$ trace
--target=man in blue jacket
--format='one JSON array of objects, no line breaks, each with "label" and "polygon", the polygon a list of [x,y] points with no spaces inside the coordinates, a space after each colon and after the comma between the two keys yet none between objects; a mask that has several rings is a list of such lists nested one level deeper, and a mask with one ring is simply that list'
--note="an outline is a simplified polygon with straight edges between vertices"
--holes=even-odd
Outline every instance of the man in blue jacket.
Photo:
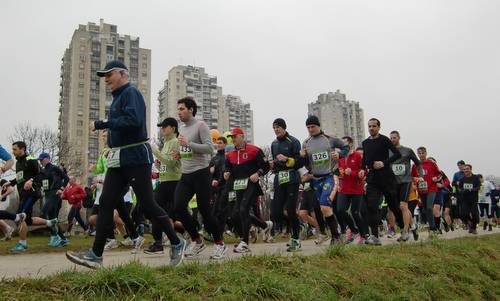
[{"label": "man in blue jacket", "polygon": [[[178,238],[171,224],[169,216],[153,199],[153,191],[151,179],[151,171],[153,160],[152,151],[148,142],[146,119],[146,107],[143,97],[139,91],[129,83],[129,75],[127,67],[121,61],[111,61],[106,65],[104,70],[98,71],[97,75],[104,78],[107,86],[112,92],[113,98],[109,114],[109,120],[102,120],[91,122],[90,127],[91,131],[107,129],[109,150],[106,161],[107,169],[100,199],[99,215],[93,247],[89,250],[81,252],[66,252],[67,258],[74,263],[92,268],[102,267],[102,255],[106,241],[107,235],[113,231],[113,212],[117,205],[123,198],[122,192],[124,187],[130,184],[145,215],[167,235],[172,245],[171,259],[170,264],[175,267],[180,264],[184,256],[186,242],[182,238]],[[144,242],[144,238],[133,232],[129,234],[134,242],[134,246],[136,250],[140,248]]]}]

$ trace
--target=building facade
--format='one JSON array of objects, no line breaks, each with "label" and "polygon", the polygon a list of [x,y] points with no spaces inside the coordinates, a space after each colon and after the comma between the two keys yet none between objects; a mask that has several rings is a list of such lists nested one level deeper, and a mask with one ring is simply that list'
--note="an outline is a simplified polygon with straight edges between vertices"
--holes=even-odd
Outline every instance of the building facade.
[{"label": "building facade", "polygon": [[360,109],[359,102],[347,100],[346,95],[337,90],[335,93],[331,92],[324,94],[320,94],[315,102],[308,104],[308,115],[316,115],[320,120],[322,130],[327,134],[333,135],[337,137],[349,136],[352,137],[356,146],[360,146],[362,141],[365,139],[365,131],[364,114],[363,109]]},{"label": "building facade", "polygon": [[245,130],[247,141],[253,142],[253,114],[248,103],[243,103],[239,96],[222,95],[222,87],[217,85],[217,77],[206,73],[204,67],[186,66],[175,66],[168,73],[168,79],[164,81],[164,85],[158,94],[158,103],[159,121],[169,117],[173,117],[178,119],[177,108],[177,101],[182,98],[187,97],[191,97],[196,101],[198,108],[196,118],[204,121],[210,129],[216,129],[222,132],[227,131],[235,127],[240,127]]},{"label": "building facade", "polygon": [[138,88],[143,95],[146,103],[148,132],[150,133],[151,65],[151,50],[138,47],[140,43],[139,38],[128,35],[120,35],[117,31],[117,26],[105,23],[101,18],[99,25],[90,22],[86,25],[80,25],[74,32],[69,47],[65,50],[61,66],[60,99],[59,118],[58,122],[60,162],[64,163],[70,173],[78,177],[82,183],[86,183],[89,165],[96,163],[100,152],[104,149],[104,143],[99,139],[98,133],[89,131],[89,123],[98,120],[107,119],[112,98],[111,92],[106,88],[104,80],[96,75],[96,71],[102,69],[108,61],[115,60],[123,61],[128,67],[130,83]]}]

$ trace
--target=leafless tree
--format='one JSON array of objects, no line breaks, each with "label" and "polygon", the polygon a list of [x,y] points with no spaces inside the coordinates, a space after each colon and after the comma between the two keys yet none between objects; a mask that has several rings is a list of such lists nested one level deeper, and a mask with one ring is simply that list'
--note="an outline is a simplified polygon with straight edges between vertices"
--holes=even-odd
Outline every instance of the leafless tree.
[{"label": "leafless tree", "polygon": [[27,146],[27,152],[35,156],[43,152],[49,153],[54,163],[58,163],[60,155],[59,141],[57,132],[47,126],[39,127],[32,126],[30,122],[26,121],[15,126],[14,131],[9,137],[9,139],[12,143],[16,141],[24,141]]}]

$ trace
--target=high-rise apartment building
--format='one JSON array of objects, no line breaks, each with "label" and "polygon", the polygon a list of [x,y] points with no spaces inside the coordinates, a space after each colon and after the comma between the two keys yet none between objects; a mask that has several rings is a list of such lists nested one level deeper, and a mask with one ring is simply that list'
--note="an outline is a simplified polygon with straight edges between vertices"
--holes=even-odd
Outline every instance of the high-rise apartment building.
[{"label": "high-rise apartment building", "polygon": [[353,138],[355,146],[359,146],[365,138],[365,131],[364,116],[363,109],[360,109],[359,102],[347,100],[346,95],[337,90],[335,93],[331,92],[324,94],[320,94],[315,102],[308,104],[308,115],[316,115],[320,120],[322,130],[327,134],[333,135],[337,137],[349,136]]},{"label": "high-rise apartment building", "polygon": [[82,181],[86,181],[88,166],[95,163],[104,146],[96,132],[89,131],[89,123],[96,120],[107,119],[112,98],[111,92],[106,88],[104,81],[96,75],[96,71],[102,69],[108,61],[115,60],[123,61],[128,67],[130,83],[138,88],[143,95],[146,103],[148,132],[150,133],[151,63],[151,51],[139,47],[139,38],[128,35],[120,35],[117,30],[117,26],[105,23],[101,19],[99,24],[89,22],[87,25],[80,25],[74,32],[69,46],[65,51],[62,61],[61,69],[59,121],[59,130],[60,162],[64,163],[71,174],[78,176]]},{"label": "high-rise apartment building", "polygon": [[164,87],[158,92],[158,109],[160,121],[167,117],[171,117],[178,118],[177,111],[177,101],[184,97],[192,97],[196,102],[198,106],[198,110],[196,118],[205,121],[210,129],[217,129],[222,132],[227,131],[235,127],[240,127],[245,130],[247,141],[253,142],[253,114],[248,103],[243,103],[239,96],[225,95],[222,94],[222,87],[217,85],[217,77],[207,74],[203,67],[187,66],[175,66],[168,73],[168,79],[164,81]]}]

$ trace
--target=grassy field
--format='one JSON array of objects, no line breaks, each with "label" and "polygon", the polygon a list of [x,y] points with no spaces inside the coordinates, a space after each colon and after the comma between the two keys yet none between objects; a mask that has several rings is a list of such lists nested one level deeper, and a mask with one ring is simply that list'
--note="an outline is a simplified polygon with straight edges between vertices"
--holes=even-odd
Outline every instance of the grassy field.
[{"label": "grassy field", "polygon": [[500,234],[451,240],[437,240],[421,243],[375,247],[345,248],[341,246],[330,249],[322,255],[308,257],[298,256],[289,257],[271,256],[247,256],[242,259],[221,264],[186,264],[176,269],[167,267],[156,269],[133,263],[111,269],[106,269],[85,273],[68,272],[37,280],[27,279],[5,280],[0,283],[0,300],[204,300],[208,299],[225,300],[432,300],[500,300]]}]

